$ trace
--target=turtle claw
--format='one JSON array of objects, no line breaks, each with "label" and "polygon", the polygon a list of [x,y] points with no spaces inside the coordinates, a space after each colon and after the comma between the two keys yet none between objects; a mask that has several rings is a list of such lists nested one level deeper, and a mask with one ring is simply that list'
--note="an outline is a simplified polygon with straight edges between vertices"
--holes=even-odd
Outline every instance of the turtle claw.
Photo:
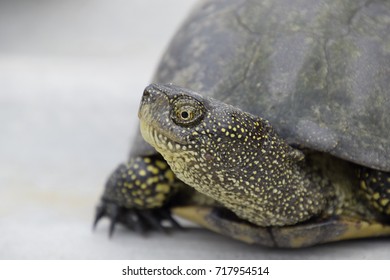
[{"label": "turtle claw", "polygon": [[93,230],[95,230],[98,223],[101,219],[102,218],[105,216],[105,211],[104,207],[101,206],[103,205],[99,205],[96,210],[95,218],[94,221],[93,226]]},{"label": "turtle claw", "polygon": [[162,219],[169,221],[170,225],[174,228],[178,230],[183,230],[183,228],[172,216],[170,212],[171,211],[161,211],[160,213],[162,217]]},{"label": "turtle claw", "polygon": [[141,218],[155,230],[166,233],[166,229],[163,227],[161,223],[162,221],[158,216],[154,215],[154,214],[151,210],[148,210],[144,211],[138,211],[138,213],[137,213],[139,216]]},{"label": "turtle claw", "polygon": [[120,208],[118,207],[114,207],[113,210],[112,215],[110,217],[111,220],[109,230],[109,238],[111,238],[114,232],[115,226],[118,221],[120,210]]},{"label": "turtle claw", "polygon": [[[182,228],[176,220],[172,216],[169,208],[143,209],[145,210],[137,209],[130,209],[116,205],[115,203],[104,201],[97,207],[93,225],[93,229],[95,229],[98,223],[104,216],[110,218],[109,235],[110,239],[114,232],[116,224],[120,223],[141,235],[145,235],[147,232],[156,231],[164,233],[169,233],[168,228],[182,229]],[[163,225],[164,220],[168,222],[168,225]]]}]

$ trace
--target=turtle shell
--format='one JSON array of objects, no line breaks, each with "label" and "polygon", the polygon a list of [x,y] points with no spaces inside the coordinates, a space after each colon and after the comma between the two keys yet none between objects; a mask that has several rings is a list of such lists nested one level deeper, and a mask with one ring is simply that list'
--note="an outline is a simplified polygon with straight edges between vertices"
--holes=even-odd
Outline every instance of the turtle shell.
[{"label": "turtle shell", "polygon": [[[291,144],[328,153],[358,164],[385,171],[390,170],[390,1],[330,0],[315,1],[305,0],[269,0],[257,1],[218,0],[201,2],[193,11],[175,35],[157,70],[153,81],[160,83],[173,83],[215,98],[269,120],[277,132]],[[147,154],[155,152],[137,136],[132,154]]]}]

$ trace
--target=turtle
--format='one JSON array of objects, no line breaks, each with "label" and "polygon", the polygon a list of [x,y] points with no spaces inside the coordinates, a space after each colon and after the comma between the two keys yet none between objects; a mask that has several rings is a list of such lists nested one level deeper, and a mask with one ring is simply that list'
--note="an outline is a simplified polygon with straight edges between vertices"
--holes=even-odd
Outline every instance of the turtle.
[{"label": "turtle", "polygon": [[144,90],[139,111],[140,130],[133,143],[128,162],[119,165],[109,178],[96,211],[95,226],[103,216],[111,220],[109,231],[111,236],[116,224],[120,223],[139,233],[157,230],[166,231],[179,226],[175,216],[183,217],[215,232],[246,242],[271,247],[297,248],[350,239],[385,236],[390,234],[390,72],[390,2],[385,0],[292,0],[205,0],[195,7],[175,35],[162,58],[150,85]]}]

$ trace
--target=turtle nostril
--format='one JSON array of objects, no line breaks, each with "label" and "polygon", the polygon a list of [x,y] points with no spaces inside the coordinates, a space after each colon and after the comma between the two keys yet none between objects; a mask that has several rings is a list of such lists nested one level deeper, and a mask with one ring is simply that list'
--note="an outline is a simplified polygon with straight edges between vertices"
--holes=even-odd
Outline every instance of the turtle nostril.
[{"label": "turtle nostril", "polygon": [[143,95],[143,99],[149,99],[159,93],[161,93],[161,89],[155,84],[149,84],[144,90]]},{"label": "turtle nostril", "polygon": [[143,97],[146,98],[150,96],[152,92],[152,88],[149,86],[147,87],[146,87],[143,93]]},{"label": "turtle nostril", "polygon": [[152,101],[151,100],[152,95],[153,97],[154,88],[150,85],[146,87],[143,93],[142,97],[142,101],[143,103],[148,102]]}]

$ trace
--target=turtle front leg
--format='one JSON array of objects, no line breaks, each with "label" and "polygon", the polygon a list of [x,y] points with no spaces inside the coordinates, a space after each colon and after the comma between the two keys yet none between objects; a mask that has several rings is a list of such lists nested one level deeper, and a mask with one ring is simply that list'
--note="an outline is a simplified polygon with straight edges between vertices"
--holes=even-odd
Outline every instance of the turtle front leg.
[{"label": "turtle front leg", "polygon": [[170,200],[183,183],[177,179],[165,161],[158,155],[135,157],[130,159],[128,163],[122,164],[115,170],[107,181],[101,202],[97,208],[94,224],[94,228],[102,217],[108,217],[111,221],[109,233],[112,236],[116,223],[121,223],[130,228],[140,233],[152,230],[166,231],[161,222],[168,221],[173,227],[179,227],[178,223],[172,218],[170,211]]}]

